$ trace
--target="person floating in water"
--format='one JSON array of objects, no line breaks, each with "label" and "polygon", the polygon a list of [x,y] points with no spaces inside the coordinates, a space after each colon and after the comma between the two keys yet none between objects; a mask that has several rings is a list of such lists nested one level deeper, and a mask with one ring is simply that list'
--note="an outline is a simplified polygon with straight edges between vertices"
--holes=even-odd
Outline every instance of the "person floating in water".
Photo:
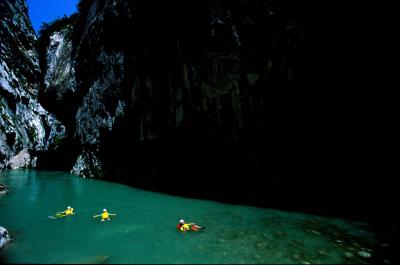
[{"label": "person floating in water", "polygon": [[68,216],[75,214],[74,211],[74,209],[72,207],[68,206],[66,210],[61,212],[57,212],[55,216],[48,216],[49,218],[54,219],[63,217]]},{"label": "person floating in water", "polygon": [[108,213],[106,209],[103,209],[103,210],[102,214],[98,215],[94,215],[93,217],[95,218],[97,217],[101,217],[101,221],[110,220],[110,216],[114,216],[117,214],[112,214]]},{"label": "person floating in water", "polygon": [[70,206],[68,206],[66,210],[61,212],[57,212],[57,215],[71,215],[75,213],[73,211],[75,210]]},{"label": "person floating in water", "polygon": [[201,227],[197,225],[194,223],[184,223],[186,222],[182,219],[178,222],[177,229],[183,232],[188,231],[198,231],[202,229],[205,229],[205,227]]}]

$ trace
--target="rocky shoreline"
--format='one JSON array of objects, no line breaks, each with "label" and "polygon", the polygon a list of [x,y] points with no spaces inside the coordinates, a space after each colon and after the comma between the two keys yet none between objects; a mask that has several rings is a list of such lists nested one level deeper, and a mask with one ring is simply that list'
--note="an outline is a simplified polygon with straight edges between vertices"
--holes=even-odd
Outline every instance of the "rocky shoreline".
[{"label": "rocky shoreline", "polygon": [[7,194],[9,191],[7,186],[5,185],[0,183],[0,195]]},{"label": "rocky shoreline", "polygon": [[0,226],[0,251],[4,249],[9,242],[10,240],[10,235],[8,231],[4,227]]}]

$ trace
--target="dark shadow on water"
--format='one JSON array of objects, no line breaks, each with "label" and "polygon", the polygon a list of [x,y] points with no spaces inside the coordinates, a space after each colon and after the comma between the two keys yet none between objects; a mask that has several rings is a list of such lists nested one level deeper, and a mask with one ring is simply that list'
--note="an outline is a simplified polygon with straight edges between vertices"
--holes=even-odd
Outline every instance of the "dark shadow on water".
[{"label": "dark shadow on water", "polygon": [[[398,260],[399,239],[400,237],[398,227],[399,219],[396,215],[396,184],[381,167],[381,161],[359,151],[352,153],[345,152],[335,153],[321,152],[312,154],[295,152],[296,148],[282,148],[293,155],[289,156],[277,151],[273,155],[264,150],[271,150],[271,146],[261,142],[260,145],[240,146],[210,144],[204,143],[186,146],[173,143],[164,145],[138,145],[127,153],[110,152],[114,156],[108,159],[112,177],[104,179],[110,181],[121,182],[137,188],[191,198],[205,199],[228,203],[254,206],[306,213],[330,217],[337,217],[349,220],[365,222],[372,225],[371,229],[381,236],[383,242],[389,246],[376,249],[375,258],[381,262],[387,257],[393,262]],[[253,152],[265,155],[258,155],[256,163],[252,158]],[[310,148],[318,148],[314,145]]]}]

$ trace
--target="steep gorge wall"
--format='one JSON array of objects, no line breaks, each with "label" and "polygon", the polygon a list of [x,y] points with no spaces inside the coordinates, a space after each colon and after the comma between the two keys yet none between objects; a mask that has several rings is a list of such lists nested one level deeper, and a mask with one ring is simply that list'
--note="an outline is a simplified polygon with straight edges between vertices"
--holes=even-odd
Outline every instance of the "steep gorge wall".
[{"label": "steep gorge wall", "polygon": [[[366,215],[373,209],[380,214],[387,214],[374,199],[375,190],[393,188],[390,184],[360,177],[361,173],[370,173],[375,164],[369,156],[367,143],[353,141],[360,135],[351,128],[358,121],[347,110],[338,97],[331,97],[335,91],[346,91],[330,75],[340,80],[340,63],[331,65],[333,54],[340,54],[334,46],[318,47],[319,32],[312,26],[317,22],[308,17],[314,11],[303,3],[292,1],[192,1],[188,3],[177,1],[158,3],[151,1],[86,0],[79,3],[79,13],[61,26],[51,28],[43,34],[39,43],[42,88],[39,93],[39,101],[66,126],[66,136],[57,151],[41,153],[37,161],[38,168],[70,170],[76,174],[88,177],[98,177],[163,191],[241,203],[258,203],[264,206],[285,206],[298,209],[304,207],[315,211],[331,213],[335,211]],[[390,202],[393,192],[387,191],[388,196],[380,197],[379,202]]]},{"label": "steep gorge wall", "polygon": [[53,115],[49,113],[38,103],[37,98],[39,87],[39,64],[36,37],[27,14],[26,2],[22,0],[5,0],[0,2],[0,14],[1,18],[0,31],[0,146],[0,169],[10,168],[36,167],[37,151],[57,148],[59,141],[65,137],[65,128]]},{"label": "steep gorge wall", "polygon": [[[178,1],[168,2],[154,8],[154,3],[146,1],[81,1],[79,18],[73,23],[71,59],[75,75],[67,85],[53,85],[59,92],[43,94],[43,104],[56,106],[53,111],[68,113],[65,121],[73,127],[75,137],[84,148],[75,166],[74,172],[92,176],[115,176],[135,178],[157,179],[161,175],[177,174],[182,175],[193,174],[199,177],[229,174],[239,169],[245,174],[273,173],[280,170],[271,161],[280,154],[273,154],[284,141],[273,137],[278,135],[279,126],[277,117],[286,111],[283,106],[301,105],[295,95],[301,95],[303,60],[307,44],[301,19],[291,14],[293,6],[286,7],[272,1],[195,1],[189,5]],[[44,83],[59,76],[46,73]],[[284,117],[291,119],[298,114],[287,112]],[[65,91],[71,92],[68,99],[59,95]],[[58,108],[68,101],[70,109]],[[47,70],[53,73],[52,66],[48,65]],[[273,103],[284,97],[280,104]],[[268,136],[280,143],[269,141]]]}]

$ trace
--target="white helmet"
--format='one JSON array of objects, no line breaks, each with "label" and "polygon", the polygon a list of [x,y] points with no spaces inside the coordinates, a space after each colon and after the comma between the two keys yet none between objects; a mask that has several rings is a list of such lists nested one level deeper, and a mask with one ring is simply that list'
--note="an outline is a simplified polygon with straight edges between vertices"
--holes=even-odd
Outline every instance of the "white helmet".
[{"label": "white helmet", "polygon": [[103,211],[108,211],[105,209],[103,209]]},{"label": "white helmet", "polygon": [[183,219],[182,218],[179,222],[180,224],[184,224],[185,223]]},{"label": "white helmet", "polygon": [[69,206],[66,208],[70,209],[72,207]]}]

